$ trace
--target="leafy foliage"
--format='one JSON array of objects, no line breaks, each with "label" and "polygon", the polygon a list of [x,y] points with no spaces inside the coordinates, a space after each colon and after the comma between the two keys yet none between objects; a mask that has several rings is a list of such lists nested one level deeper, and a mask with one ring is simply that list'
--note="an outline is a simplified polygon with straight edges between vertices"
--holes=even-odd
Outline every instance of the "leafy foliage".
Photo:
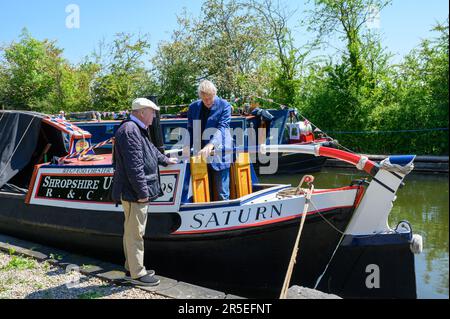
[{"label": "leafy foliage", "polygon": [[[154,57],[148,57],[150,42],[149,35],[117,34],[111,43],[100,43],[99,49],[75,66],[63,58],[63,52],[54,41],[34,39],[27,30],[23,31],[18,40],[0,50],[0,107],[54,113],[60,111],[116,111],[128,109],[133,99],[140,96],[158,95],[160,104],[185,104],[197,99],[197,84],[203,79],[210,79],[217,85],[220,95],[226,98],[255,96],[263,96],[297,109],[320,128],[338,139],[342,145],[359,152],[376,153],[448,154],[449,68],[448,57],[448,20],[434,27],[435,36],[424,40],[397,64],[392,63],[392,55],[383,45],[379,34],[367,27],[372,8],[384,9],[392,0],[311,0],[314,5],[311,11],[304,14],[303,24],[308,32],[314,32],[317,38],[301,47],[296,47],[294,37],[300,34],[287,26],[294,12],[274,0],[204,0],[200,15],[196,17],[184,12],[179,15],[177,28],[173,31],[171,40],[159,43]],[[330,40],[339,39],[344,49],[339,56],[323,57],[313,53],[330,45]],[[409,130],[424,130],[417,133]]]}]

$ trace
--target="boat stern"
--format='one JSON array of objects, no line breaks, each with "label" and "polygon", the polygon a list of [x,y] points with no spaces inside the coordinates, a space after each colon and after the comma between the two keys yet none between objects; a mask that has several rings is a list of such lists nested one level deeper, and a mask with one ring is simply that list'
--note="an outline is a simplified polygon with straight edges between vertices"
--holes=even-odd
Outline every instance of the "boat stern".
[{"label": "boat stern", "polygon": [[387,158],[378,165],[378,170],[372,179],[343,236],[340,244],[336,250],[323,275],[318,281],[316,286],[319,290],[336,294],[344,298],[393,298],[416,299],[415,259],[413,255],[422,252],[422,239],[420,235],[414,234],[411,225],[406,221],[400,222],[395,228],[391,228],[388,221],[398,189],[403,185],[404,178],[413,170],[415,156],[396,156]]}]

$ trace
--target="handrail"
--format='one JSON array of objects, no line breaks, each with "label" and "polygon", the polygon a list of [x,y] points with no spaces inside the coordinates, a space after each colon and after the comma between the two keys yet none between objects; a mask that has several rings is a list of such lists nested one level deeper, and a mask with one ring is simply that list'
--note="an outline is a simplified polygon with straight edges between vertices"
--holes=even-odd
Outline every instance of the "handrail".
[{"label": "handrail", "polygon": [[[225,150],[225,153],[245,152],[254,153],[297,153],[313,155],[317,157],[322,156],[337,159],[352,164],[359,170],[363,170],[370,175],[373,176],[378,172],[379,168],[378,164],[368,159],[366,156],[355,154],[345,151],[333,148],[322,146],[320,144],[304,145],[265,145],[264,144],[254,147],[246,147],[244,148],[240,147],[229,150]],[[165,151],[166,155],[180,155],[183,153],[183,149],[173,149]]]}]

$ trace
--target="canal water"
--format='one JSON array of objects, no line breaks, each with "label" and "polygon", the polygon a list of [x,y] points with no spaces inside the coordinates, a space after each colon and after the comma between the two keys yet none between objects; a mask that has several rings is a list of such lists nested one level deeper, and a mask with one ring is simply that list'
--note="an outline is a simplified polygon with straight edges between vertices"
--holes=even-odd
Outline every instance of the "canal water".
[{"label": "canal water", "polygon": [[[417,294],[419,299],[426,299],[449,298],[449,179],[448,174],[431,174],[411,173],[405,180],[405,186],[398,191],[393,210],[390,216],[390,226],[395,227],[399,221],[407,220],[411,223],[414,233],[422,235],[424,249],[421,255],[415,255],[416,271]],[[314,173],[315,179],[315,188],[329,188],[349,185],[352,180],[362,178],[367,176],[355,170],[324,169],[319,173]],[[273,175],[271,176],[259,176],[260,182],[265,183],[285,183],[297,186],[303,175]]]}]

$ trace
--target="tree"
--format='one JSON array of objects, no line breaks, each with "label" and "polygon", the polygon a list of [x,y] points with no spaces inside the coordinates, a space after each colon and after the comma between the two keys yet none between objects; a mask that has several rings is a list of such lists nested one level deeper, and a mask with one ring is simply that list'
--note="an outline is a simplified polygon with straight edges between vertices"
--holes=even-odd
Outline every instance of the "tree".
[{"label": "tree", "polygon": [[[398,122],[410,129],[426,129],[449,128],[449,48],[448,39],[449,35],[448,20],[444,23],[440,23],[432,29],[439,34],[435,38],[423,40],[419,46],[406,56],[404,61],[400,66],[399,75],[396,81],[399,105],[397,114]],[[410,142],[426,154],[441,153],[448,154],[448,132],[442,131],[433,131],[427,134],[418,135]]]},{"label": "tree", "polygon": [[65,64],[61,71],[60,91],[62,92],[63,102],[64,107],[62,109],[68,112],[79,112],[93,110],[93,103],[91,95],[91,87],[100,71],[100,65],[86,60],[85,61],[75,66]]},{"label": "tree", "polygon": [[264,26],[250,9],[235,0],[228,1],[220,0],[208,0],[203,3],[202,14],[196,23],[195,32],[200,42],[202,59],[205,63],[207,71],[204,75],[216,82],[219,90],[224,96],[242,96],[251,93],[246,90],[252,81],[252,76],[265,53],[266,35]]},{"label": "tree", "polygon": [[264,24],[249,7],[243,5],[235,0],[228,1],[220,0],[208,0],[203,3],[201,17],[195,22],[193,30],[198,44],[197,53],[204,65],[203,78],[209,78],[217,84],[220,94],[227,96],[242,96],[251,94],[253,89],[264,87],[264,83],[257,83],[260,79],[256,74],[259,64],[267,54],[267,32]]},{"label": "tree", "polygon": [[[307,101],[303,103],[306,112],[319,117],[320,121],[316,119],[316,123],[327,123],[322,125],[324,129],[333,130],[370,130],[373,123],[369,120],[371,112],[378,107],[385,104],[386,100],[390,98],[392,92],[388,90],[392,85],[390,78],[391,72],[389,65],[390,54],[382,47],[380,39],[376,33],[364,28],[375,7],[380,11],[391,2],[383,0],[316,0],[314,9],[310,12],[309,23],[309,30],[317,32],[318,41],[325,43],[324,38],[337,33],[340,40],[344,41],[346,49],[342,55],[341,60],[336,62],[330,57],[328,62],[324,66],[316,65],[309,76],[314,87],[310,87],[307,82],[302,89],[307,92],[299,97]],[[354,137],[345,136],[347,143]],[[322,79],[317,82],[316,77]]]},{"label": "tree", "polygon": [[349,62],[349,75],[353,78],[352,80],[357,86],[361,84],[363,80],[365,69],[362,53],[363,49],[362,41],[365,26],[373,14],[373,10],[381,10],[391,3],[391,0],[315,0],[315,7],[310,14],[309,25],[309,30],[317,33],[320,40],[327,36],[337,33],[340,39],[346,42],[346,53],[343,58],[344,62]]},{"label": "tree", "polygon": [[192,29],[191,20],[185,11],[178,19],[179,28],[173,32],[171,41],[168,41],[160,43],[156,54],[152,61],[160,86],[160,98],[159,100],[161,104],[182,104],[189,103],[197,97],[196,85],[201,77],[204,67],[198,53],[197,42],[194,36],[191,32]]},{"label": "tree", "polygon": [[[133,99],[140,96],[153,95],[157,89],[155,82],[152,75],[145,67],[143,59],[150,46],[147,36],[135,35],[124,33],[118,33],[111,44],[108,45],[100,44],[100,52],[95,54],[97,62],[101,67],[101,72],[92,85],[92,99],[95,110],[110,111],[116,111],[128,109]],[[106,50],[106,54],[102,54],[102,50]]]},{"label": "tree", "polygon": [[295,13],[295,10],[291,10],[277,2],[270,0],[259,1],[253,0],[248,2],[248,6],[256,11],[257,15],[263,23],[267,30],[268,40],[272,44],[269,48],[270,56],[265,65],[267,71],[273,75],[270,85],[270,97],[282,103],[289,105],[293,105],[299,90],[300,81],[305,63],[306,59],[316,45],[309,43],[300,48],[295,47],[292,33],[288,26],[289,21]]},{"label": "tree", "polygon": [[52,112],[58,107],[51,104],[48,98],[55,89],[58,70],[64,62],[61,56],[62,50],[56,47],[55,43],[47,40],[41,41],[34,39],[25,28],[19,37],[20,41],[2,49],[3,53],[3,66],[0,70],[4,85],[1,91],[1,99],[2,103],[6,108]]}]

